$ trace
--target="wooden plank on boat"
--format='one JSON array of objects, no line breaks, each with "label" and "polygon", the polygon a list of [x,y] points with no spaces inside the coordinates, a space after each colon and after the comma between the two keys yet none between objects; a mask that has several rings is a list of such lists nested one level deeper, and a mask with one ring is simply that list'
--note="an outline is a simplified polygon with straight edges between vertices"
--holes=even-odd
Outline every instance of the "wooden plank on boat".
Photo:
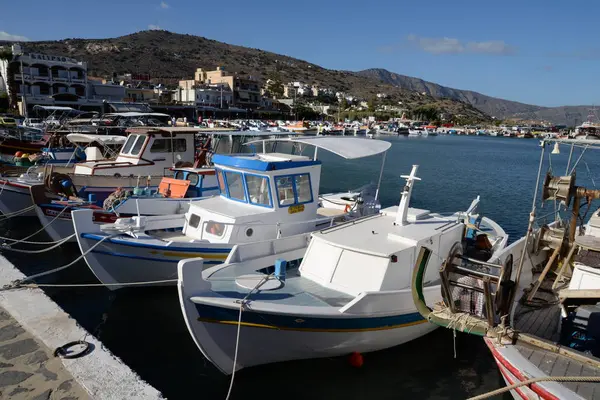
[{"label": "wooden plank on boat", "polygon": [[570,360],[566,357],[558,356],[553,363],[553,364],[550,371],[550,375],[553,376],[566,376],[566,372],[570,364]]},{"label": "wooden plank on boat", "polygon": [[540,367],[541,364],[545,354],[545,352],[540,350],[534,349],[532,353],[529,358],[529,359],[536,367]]},{"label": "wooden plank on boat", "polygon": [[600,252],[600,238],[594,237],[596,236],[586,235],[582,235],[580,236],[576,236],[575,239],[575,243],[579,246],[583,248],[595,251]]},{"label": "wooden plank on boat", "polygon": [[[597,383],[580,383],[577,390],[577,394],[587,399],[592,399],[597,398],[596,393],[600,393],[600,390],[596,390]],[[584,365],[580,373],[580,376],[598,376],[598,370]]]},{"label": "wooden plank on boat", "polygon": [[540,363],[538,366],[545,374],[550,376],[552,375],[552,371],[559,357],[558,354],[553,353],[548,351],[543,351],[542,349],[543,356],[540,361]]},{"label": "wooden plank on boat", "polygon": [[[582,364],[574,360],[572,360],[569,364],[569,365],[565,373],[565,376],[580,376],[583,368]],[[569,383],[565,383],[565,387],[566,386],[573,391],[576,392],[578,391],[579,385],[577,382],[571,382]]]},{"label": "wooden plank on boat", "polygon": [[600,289],[564,289],[559,291],[559,296],[561,303],[568,298],[579,298],[583,299],[590,298],[600,298]]}]

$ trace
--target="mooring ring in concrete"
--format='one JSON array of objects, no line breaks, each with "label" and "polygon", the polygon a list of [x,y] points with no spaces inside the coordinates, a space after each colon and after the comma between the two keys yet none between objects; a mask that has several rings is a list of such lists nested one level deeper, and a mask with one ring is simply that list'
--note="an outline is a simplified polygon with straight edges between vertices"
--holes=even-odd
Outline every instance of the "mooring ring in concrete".
[{"label": "mooring ring in concrete", "polygon": [[55,357],[59,357],[67,359],[73,359],[81,357],[90,353],[92,349],[92,345],[86,341],[79,340],[77,341],[73,341],[66,344],[55,349],[54,354]]}]

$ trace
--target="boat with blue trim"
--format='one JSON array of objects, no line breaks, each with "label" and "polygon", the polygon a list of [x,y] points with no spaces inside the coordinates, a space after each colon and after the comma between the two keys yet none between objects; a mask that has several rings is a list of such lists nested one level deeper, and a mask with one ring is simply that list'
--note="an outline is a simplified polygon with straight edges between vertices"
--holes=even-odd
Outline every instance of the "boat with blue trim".
[{"label": "boat with blue trim", "polygon": [[[190,203],[219,194],[215,169],[210,167],[197,168],[191,167],[173,169],[174,178],[164,177],[156,190],[150,186],[150,179],[146,179],[146,186],[140,186],[139,177],[135,188],[131,190],[119,188],[111,194],[99,205],[93,193],[103,188],[86,188],[91,192],[87,199],[76,197],[70,198],[61,192],[63,186],[58,182],[47,181],[44,185],[37,185],[30,188],[36,214],[45,230],[53,240],[58,241],[73,235],[74,231],[71,215],[72,211],[80,209],[93,209],[93,220],[95,224],[114,223],[119,218],[132,217],[138,215],[165,215],[182,214],[187,213]],[[59,200],[47,193],[56,192],[58,187]],[[75,237],[70,240],[75,241]]]},{"label": "boat with blue trim", "polygon": [[[220,196],[192,202],[186,215],[144,216],[118,219],[114,224],[99,225],[94,223],[92,210],[72,211],[73,225],[80,248],[88,265],[99,280],[114,289],[120,288],[118,283],[163,281],[176,278],[178,260],[204,256],[206,265],[222,263],[235,244],[246,243],[296,235],[333,225],[337,221],[375,213],[379,210],[377,197],[368,198],[362,193],[345,193],[346,206],[339,210],[336,200],[328,201],[336,207],[321,207],[324,202],[319,196],[321,161],[317,159],[317,149],[325,149],[348,159],[355,159],[385,153],[391,146],[390,142],[352,138],[320,137],[301,137],[297,138],[269,139],[279,143],[283,142],[297,148],[314,146],[314,156],[266,152],[267,144],[261,140],[264,153],[229,155],[212,155]],[[331,194],[331,199],[338,199],[337,194]]]},{"label": "boat with blue trim", "polygon": [[446,215],[409,207],[409,200],[416,177],[417,166],[413,166],[398,206],[389,207],[376,214],[310,233],[260,242],[236,245],[223,264],[205,269],[206,259],[188,259],[178,263],[178,289],[183,314],[191,335],[204,356],[226,375],[243,368],[262,364],[309,358],[327,357],[380,350],[404,343],[426,334],[436,328],[421,316],[414,305],[410,286],[412,266],[424,261],[418,257],[420,247],[427,246],[437,255],[428,260],[432,267],[424,278],[424,296],[430,303],[441,299],[438,268],[444,260],[437,254],[446,254],[453,246],[463,246],[471,256],[487,261],[506,246],[508,237],[502,228],[491,220],[475,213],[480,199],[473,202],[467,211]]}]

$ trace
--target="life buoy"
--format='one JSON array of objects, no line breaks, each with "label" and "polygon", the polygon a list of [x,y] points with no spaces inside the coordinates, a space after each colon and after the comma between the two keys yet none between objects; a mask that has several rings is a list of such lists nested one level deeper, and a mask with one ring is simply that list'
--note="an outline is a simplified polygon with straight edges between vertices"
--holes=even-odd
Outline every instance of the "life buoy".
[{"label": "life buoy", "polygon": [[344,211],[344,213],[347,213],[351,211],[351,206],[350,204],[346,204]]}]

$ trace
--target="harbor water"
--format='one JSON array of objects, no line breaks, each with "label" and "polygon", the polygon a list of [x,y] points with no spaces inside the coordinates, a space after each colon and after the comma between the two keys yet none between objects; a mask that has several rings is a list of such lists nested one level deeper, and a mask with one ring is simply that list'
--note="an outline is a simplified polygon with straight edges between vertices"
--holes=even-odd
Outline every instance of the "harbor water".
[{"label": "harbor water", "polygon": [[[459,399],[496,389],[504,384],[494,362],[481,338],[439,330],[405,345],[365,355],[363,368],[351,368],[346,357],[288,362],[245,369],[236,374],[232,398],[291,399],[369,399]],[[409,174],[412,164],[419,164],[418,176],[423,180],[415,184],[410,206],[441,212],[465,210],[476,196],[481,195],[481,211],[501,225],[514,241],[525,233],[539,159],[539,141],[523,139],[464,136],[439,136],[423,138],[390,137],[393,146],[388,153],[381,188],[381,202],[384,207],[397,204],[404,181],[399,175]],[[176,288],[131,288],[113,292],[99,287],[45,288],[46,292],[67,312],[149,383],[170,399],[221,399],[226,395],[230,377],[222,375],[202,355],[194,343],[183,321]],[[321,193],[344,191],[378,180],[381,156],[355,161],[341,159],[334,155],[318,152],[322,162]],[[27,275],[63,265],[79,256],[77,245],[71,245],[40,255],[5,253],[6,257]],[[98,283],[83,261],[70,268],[40,279],[40,283]],[[36,220],[29,218],[16,218],[1,223],[1,236],[24,237],[40,228]],[[553,161],[555,174],[563,175],[569,150],[565,147]],[[577,176],[578,184],[593,184],[596,176]],[[589,164],[590,171],[599,171],[598,165]]]}]

